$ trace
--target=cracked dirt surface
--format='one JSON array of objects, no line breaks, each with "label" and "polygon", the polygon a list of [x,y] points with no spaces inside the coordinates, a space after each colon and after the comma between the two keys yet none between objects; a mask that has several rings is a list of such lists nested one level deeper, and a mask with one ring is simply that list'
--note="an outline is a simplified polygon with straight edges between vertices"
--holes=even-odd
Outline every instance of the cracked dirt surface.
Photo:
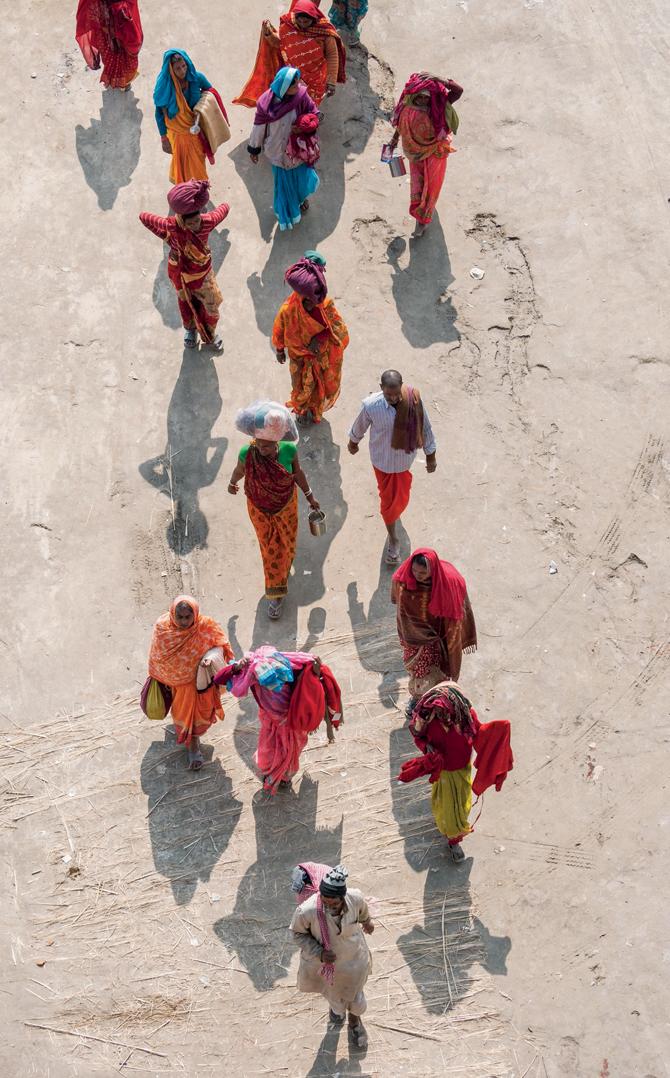
[{"label": "cracked dirt surface", "polygon": [[[29,0],[7,19],[6,45],[26,60],[8,72],[9,93],[31,138],[21,142],[21,167],[6,176],[8,250],[13,260],[5,291],[5,628],[1,630],[3,967],[2,1072],[11,1076],[184,1075],[453,1075],[464,1078],[658,1078],[667,1073],[669,1003],[663,962],[668,820],[666,798],[670,640],[667,610],[669,320],[663,290],[670,223],[663,178],[670,171],[663,8],[657,1],[639,11],[624,2],[488,4],[430,0],[399,28],[397,4],[374,0],[362,30],[369,52],[351,51],[348,83],[324,109],[322,187],[300,231],[272,238],[271,177],[247,162],[248,112],[232,108],[233,137],[212,171],[212,195],[233,208],[211,243],[223,296],[224,357],[184,352],[161,247],[136,221],[141,209],[164,210],[168,168],[154,127],[150,88],[163,50],[178,41],[229,100],[247,77],[261,18],[278,14],[256,0],[231,20],[220,5],[143,2],[142,75],[128,96],[103,92],[74,49],[72,12]],[[365,455],[342,451],[357,403],[390,364],[421,388],[438,435],[439,470],[431,478],[417,465],[404,545],[434,545],[465,573],[477,617],[481,648],[464,662],[462,684],[484,717],[511,717],[517,766],[501,793],[488,795],[461,867],[446,863],[423,786],[401,788],[392,780],[410,750],[400,710],[407,694],[388,595],[374,480]],[[228,705],[226,721],[212,730],[202,774],[188,773],[168,731],[143,719],[136,705],[152,622],[178,590],[193,591],[226,628],[237,651],[264,641],[319,650],[346,690],[346,725],[334,748],[319,735],[311,742],[294,792],[269,804],[260,799],[253,764],[257,719],[248,701]],[[302,525],[291,593],[279,626],[264,619],[259,560],[243,504],[224,492],[238,447],[234,413],[263,387],[279,400],[288,392],[267,340],[288,262],[317,245],[327,257],[330,290],[351,330],[341,399],[319,428],[302,438],[302,462],[328,514],[329,534],[317,545]],[[344,861],[377,910],[365,1058],[327,1029],[319,1002],[295,993],[296,955],[287,942],[289,869],[302,858]],[[378,158],[397,88],[421,67],[451,75],[465,86],[458,139],[435,224],[419,242],[410,241],[406,182],[391,180]],[[0,130],[15,155],[16,120]]]}]

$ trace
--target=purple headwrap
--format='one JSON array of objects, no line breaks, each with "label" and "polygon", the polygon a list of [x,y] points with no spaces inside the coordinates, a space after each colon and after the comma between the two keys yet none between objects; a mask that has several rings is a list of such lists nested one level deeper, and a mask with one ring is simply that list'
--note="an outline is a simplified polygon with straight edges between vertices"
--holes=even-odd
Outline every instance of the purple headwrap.
[{"label": "purple headwrap", "polygon": [[170,190],[167,197],[170,208],[176,213],[182,216],[199,212],[208,203],[210,183],[206,181],[193,179],[186,182],[175,185]]},{"label": "purple headwrap", "polygon": [[327,295],[327,286],[325,274],[325,261],[319,256],[312,252],[308,252],[305,256],[287,269],[284,280],[296,293],[313,301],[318,304],[322,303]]}]

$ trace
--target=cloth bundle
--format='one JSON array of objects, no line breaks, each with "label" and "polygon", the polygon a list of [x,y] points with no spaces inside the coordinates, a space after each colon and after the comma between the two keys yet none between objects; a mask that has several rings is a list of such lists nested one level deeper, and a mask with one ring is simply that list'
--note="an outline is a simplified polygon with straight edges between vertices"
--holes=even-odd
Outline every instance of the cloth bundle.
[{"label": "cloth bundle", "polygon": [[298,442],[299,438],[298,430],[292,415],[285,406],[275,401],[259,400],[238,411],[235,420],[235,425],[238,430],[251,437],[271,441],[281,441]]},{"label": "cloth bundle", "polygon": [[167,196],[170,208],[177,214],[185,216],[199,212],[204,208],[209,199],[209,181],[192,179],[186,182],[177,184],[170,189]]},{"label": "cloth bundle", "polygon": [[317,303],[322,303],[327,297],[327,286],[325,274],[325,259],[315,251],[308,251],[302,258],[288,268],[284,278],[286,283],[297,293]]},{"label": "cloth bundle", "polygon": [[168,686],[149,675],[146,680],[142,689],[140,699],[140,706],[147,718],[154,721],[161,721],[165,719],[170,710],[172,703],[172,693]]},{"label": "cloth bundle", "polygon": [[320,159],[320,147],[319,138],[317,133],[319,124],[319,113],[307,113],[298,117],[295,123],[286,148],[286,154],[293,161],[299,161],[312,166]]}]

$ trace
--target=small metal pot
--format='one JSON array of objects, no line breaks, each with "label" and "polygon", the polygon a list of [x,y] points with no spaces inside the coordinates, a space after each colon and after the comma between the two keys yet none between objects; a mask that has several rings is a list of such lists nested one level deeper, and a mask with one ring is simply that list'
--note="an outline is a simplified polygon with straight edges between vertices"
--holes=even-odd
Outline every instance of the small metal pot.
[{"label": "small metal pot", "polygon": [[391,176],[395,178],[406,175],[407,169],[406,171],[405,158],[401,155],[392,156],[388,163],[391,175]]},{"label": "small metal pot", "polygon": [[321,510],[312,510],[309,514],[309,527],[312,534],[313,535],[318,537],[326,533],[326,514]]}]

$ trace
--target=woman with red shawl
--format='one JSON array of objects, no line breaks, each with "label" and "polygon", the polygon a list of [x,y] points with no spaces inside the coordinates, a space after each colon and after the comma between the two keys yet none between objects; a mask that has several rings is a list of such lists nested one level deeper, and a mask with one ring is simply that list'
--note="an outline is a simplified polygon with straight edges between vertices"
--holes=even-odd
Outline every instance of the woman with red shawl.
[{"label": "woman with red shawl", "polygon": [[346,53],[341,39],[336,29],[312,0],[292,0],[290,10],[281,16],[278,30],[267,20],[263,23],[254,70],[244,88],[234,103],[254,107],[260,94],[265,91],[279,69],[284,65],[299,68],[310,97],[318,107],[324,97],[334,95],[337,83],[346,82]]},{"label": "woman with red shawl", "polygon": [[421,236],[430,223],[445,177],[448,155],[454,151],[451,145],[452,135],[457,133],[459,121],[453,103],[461,97],[464,89],[451,79],[444,80],[426,72],[411,74],[398,100],[391,121],[395,131],[389,145],[393,151],[401,138],[403,152],[410,162],[410,201],[409,212],[416,220],[415,236]]},{"label": "woman with red shawl", "polygon": [[[452,859],[457,862],[465,858],[460,842],[474,829],[469,821],[473,792],[477,797],[492,785],[499,791],[513,765],[513,756],[510,743],[510,722],[504,719],[481,724],[471,704],[454,680],[446,680],[428,690],[416,703],[412,713],[409,730],[422,756],[403,762],[398,780],[407,782],[430,775],[432,812],[439,831],[447,838]],[[472,775],[473,765],[476,770],[474,781]]]},{"label": "woman with red shawl", "polygon": [[298,770],[300,757],[310,735],[325,719],[330,740],[334,740],[332,730],[340,725],[342,708],[340,688],[331,671],[318,657],[308,653],[278,652],[272,645],[265,645],[246,654],[244,658],[220,670],[214,677],[215,684],[225,684],[234,696],[241,698],[251,692],[259,707],[259,737],[255,761],[263,777],[264,790],[273,794],[280,788],[287,789]]},{"label": "woman with red shawl", "polygon": [[138,0],[79,0],[76,19],[76,39],[88,67],[93,70],[99,69],[102,61],[101,81],[105,87],[129,91],[131,82],[138,76],[138,56],[143,43],[143,34],[138,4]]},{"label": "woman with red shawl", "polygon": [[462,652],[474,652],[477,646],[476,625],[464,578],[451,563],[441,560],[433,549],[419,548],[393,574],[391,600],[397,606],[397,630],[403,653],[403,662],[409,674],[410,700],[406,708],[409,716],[418,697],[446,678],[456,681],[460,675]]},{"label": "woman with red shawl", "polygon": [[145,212],[138,216],[145,227],[169,245],[168,275],[177,293],[179,309],[185,331],[184,343],[187,348],[196,348],[199,334],[204,345],[211,347],[217,354],[223,353],[223,342],[217,332],[222,297],[212,267],[212,258],[208,240],[212,230],[225,219],[229,211],[229,205],[223,202],[210,213],[202,212],[209,199],[209,181],[192,180],[175,185],[168,193],[168,202],[175,216],[165,217]]},{"label": "woman with red shawl", "polygon": [[332,408],[339,396],[344,349],[349,343],[348,330],[332,300],[328,298],[325,274],[325,259],[315,251],[307,251],[305,256],[286,271],[285,280],[293,290],[291,296],[281,305],[274,322],[272,340],[278,362],[284,365],[288,349],[292,389],[291,397],[286,405],[294,412],[299,423],[320,422],[324,412]]},{"label": "woman with red shawl", "polygon": [[311,508],[318,511],[319,506],[297,457],[298,432],[289,410],[278,402],[256,402],[237,413],[236,429],[252,437],[252,441],[242,448],[228,486],[228,493],[236,495],[243,477],[248,512],[259,542],[265,577],[265,594],[268,600],[268,617],[276,621],[281,615],[282,605],[288,590],[288,581],[296,550],[298,523],[297,485],[302,490]]},{"label": "woman with red shawl", "polygon": [[[213,683],[206,669],[218,670],[233,659],[233,653],[223,629],[214,619],[200,614],[199,603],[190,595],[180,595],[173,601],[168,612],[160,617],[155,624],[149,654],[149,675],[170,689],[172,696],[171,711],[177,733],[177,742],[186,746],[190,770],[199,770],[204,763],[200,740],[213,723],[224,718],[219,687]],[[214,655],[206,655],[211,649],[218,649]]]}]

